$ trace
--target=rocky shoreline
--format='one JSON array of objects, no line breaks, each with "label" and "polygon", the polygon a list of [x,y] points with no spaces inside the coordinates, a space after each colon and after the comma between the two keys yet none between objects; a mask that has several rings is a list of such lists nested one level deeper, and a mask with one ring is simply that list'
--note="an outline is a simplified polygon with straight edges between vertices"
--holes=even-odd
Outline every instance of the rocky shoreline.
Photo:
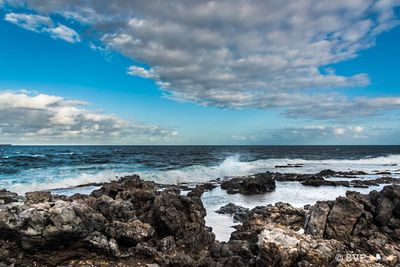
[{"label": "rocky shoreline", "polygon": [[[397,266],[400,262],[400,186],[395,184],[385,186],[380,192],[376,191],[365,194],[348,191],[345,197],[339,197],[333,201],[321,201],[303,208],[295,208],[286,203],[257,207],[250,210],[231,204],[221,208],[219,212],[232,214],[241,224],[237,225],[228,242],[219,242],[212,231],[205,223],[206,212],[201,199],[202,193],[219,185],[229,193],[250,194],[265,194],[275,189],[275,181],[305,182],[310,181],[327,181],[328,176],[347,177],[353,179],[353,175],[365,175],[361,173],[338,173],[327,170],[314,175],[266,173],[197,185],[185,195],[181,194],[182,187],[188,191],[190,187],[160,186],[153,182],[143,181],[137,175],[125,177],[117,181],[104,184],[89,195],[77,194],[70,196],[53,195],[49,192],[31,192],[22,197],[5,190],[0,190],[0,266],[289,266]],[[398,183],[383,176],[383,183]],[[350,188],[356,182],[348,181]],[[323,182],[317,186],[332,185]]]}]

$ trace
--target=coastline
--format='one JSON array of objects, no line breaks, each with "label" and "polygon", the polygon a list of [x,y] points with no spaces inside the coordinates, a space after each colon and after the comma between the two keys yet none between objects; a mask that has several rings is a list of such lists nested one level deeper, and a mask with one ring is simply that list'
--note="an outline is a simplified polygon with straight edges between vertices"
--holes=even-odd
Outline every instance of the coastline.
[{"label": "coastline", "polygon": [[[83,260],[108,262],[109,266],[118,263],[122,266],[135,266],[139,263],[154,263],[165,266],[174,262],[173,266],[231,266],[233,260],[252,267],[258,257],[251,247],[255,245],[270,250],[269,244],[279,242],[273,238],[279,235],[294,238],[308,248],[306,253],[316,253],[312,246],[316,237],[320,245],[333,246],[338,252],[345,253],[346,244],[339,244],[342,237],[332,235],[337,241],[326,240],[324,235],[312,233],[314,228],[320,229],[324,223],[320,217],[309,226],[313,212],[320,215],[321,203],[326,203],[328,209],[334,209],[335,203],[344,199],[357,200],[358,213],[373,212],[362,199],[375,197],[388,191],[399,192],[383,198],[373,205],[380,207],[387,197],[391,197],[391,203],[396,206],[389,212],[389,220],[398,221],[396,203],[400,203],[400,186],[396,185],[376,187],[367,183],[370,188],[354,187],[360,184],[350,184],[347,188],[340,184],[325,184],[325,179],[317,179],[321,185],[301,185],[305,178],[303,174],[288,174],[266,173],[196,184],[162,185],[147,181],[143,181],[137,176],[132,176],[108,183],[104,183],[90,194],[75,193],[71,196],[56,195],[43,191],[35,193],[27,193],[25,199],[12,194],[8,198],[8,203],[0,206],[0,230],[5,234],[7,242],[14,242],[19,253],[25,253],[28,261],[42,262],[46,265],[63,264],[75,264]],[[284,191],[280,191],[286,182],[295,193],[297,186],[331,190],[337,188],[345,189],[343,194],[334,201],[321,198],[317,203],[309,203],[304,207],[285,204],[281,201],[264,207],[257,204],[266,203],[265,198],[274,194],[282,194],[290,199],[291,195]],[[221,214],[215,213],[217,207],[221,208],[227,202],[232,202],[239,206],[243,205],[249,210],[244,213],[242,222],[233,223],[233,216],[236,216],[235,210]],[[79,253],[66,261],[65,257],[71,252],[69,246],[77,246],[83,251],[97,246],[97,254],[84,255]],[[354,178],[351,173],[333,172],[327,170],[307,178],[320,178],[329,173],[349,180]],[[370,220],[364,224],[383,235],[389,240],[393,238],[374,220]],[[176,243],[167,249],[179,254],[178,259],[171,259],[171,253],[152,245],[160,242]],[[281,248],[279,263],[292,264],[294,259],[285,255],[294,249]],[[312,259],[305,258],[309,262],[335,263],[330,255],[319,255]],[[2,243],[1,251],[11,259],[16,256]],[[64,244],[64,249],[48,250],[53,241]],[[42,249],[57,256],[51,260],[43,258]],[[399,242],[395,241],[391,246],[391,252],[400,253]],[[349,217],[357,216],[355,223],[359,221],[360,215],[353,215],[354,210],[345,208],[342,212],[347,212]],[[369,194],[363,195],[346,189],[370,191],[377,188]],[[15,239],[21,238],[32,245],[28,249]],[[349,237],[349,241],[358,244],[359,234]],[[91,229],[83,229],[73,221],[78,220]],[[286,218],[291,218],[296,222],[274,220],[282,216]],[[238,247],[249,246],[246,257]],[[165,236],[166,224],[171,224],[168,232],[173,237]],[[219,234],[216,239],[215,232],[223,229],[233,229]],[[283,228],[282,232],[275,232],[277,222]],[[248,232],[253,238],[245,239],[241,233]],[[32,252],[31,250],[38,241],[41,248]],[[336,225],[332,229],[341,229],[350,225]],[[391,267],[394,261],[385,259],[385,264]],[[213,201],[213,194],[224,201]],[[370,250],[360,247],[366,253],[373,256]],[[391,222],[392,233],[398,229]],[[296,233],[301,230],[308,232],[306,235]],[[195,235],[196,242],[188,241]],[[262,260],[276,262],[274,258]],[[104,225],[97,230],[97,223]],[[173,225],[180,225],[181,229],[176,229]],[[386,245],[380,248],[387,252]],[[258,241],[251,246],[254,238]],[[229,188],[238,188],[237,192]],[[252,183],[250,188],[245,183]],[[13,216],[13,223],[8,216]],[[29,228],[23,227],[28,222]],[[398,261],[399,253],[394,259]],[[193,250],[188,251],[186,245]],[[214,232],[209,226],[214,226]],[[160,226],[160,219],[164,221]]]}]

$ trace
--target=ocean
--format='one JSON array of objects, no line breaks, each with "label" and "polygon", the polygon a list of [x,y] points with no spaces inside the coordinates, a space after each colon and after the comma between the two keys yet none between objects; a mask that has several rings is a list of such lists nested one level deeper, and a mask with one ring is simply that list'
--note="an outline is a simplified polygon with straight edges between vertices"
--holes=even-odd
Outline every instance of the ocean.
[{"label": "ocean", "polygon": [[[340,171],[361,170],[371,174],[358,177],[365,180],[382,176],[376,172],[389,171],[392,177],[400,178],[400,146],[1,146],[0,151],[0,187],[22,194],[28,191],[41,190],[51,190],[56,193],[69,195],[78,192],[88,193],[98,187],[93,185],[78,187],[86,184],[106,182],[131,174],[138,174],[144,179],[166,184],[187,183],[196,183],[231,176],[251,174],[268,171],[291,173],[315,173],[325,169]],[[228,195],[225,191],[218,188],[204,194],[202,198],[208,214],[206,218],[207,224],[212,226],[220,240],[228,240],[231,230],[232,220],[229,216],[217,214],[213,211],[230,202],[250,208],[260,205],[274,204],[279,201],[287,202],[299,207],[321,200],[333,199],[345,193],[350,188],[340,187],[306,187],[296,182],[278,182],[274,192],[263,195],[254,196]],[[365,193],[383,186],[353,189]],[[278,168],[289,164],[297,165],[296,167]]]}]

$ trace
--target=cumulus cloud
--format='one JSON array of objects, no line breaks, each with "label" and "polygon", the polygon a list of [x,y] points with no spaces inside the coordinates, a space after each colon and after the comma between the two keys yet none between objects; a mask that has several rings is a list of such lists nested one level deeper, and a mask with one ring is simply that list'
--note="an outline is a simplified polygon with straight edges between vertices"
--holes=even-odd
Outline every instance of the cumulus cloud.
[{"label": "cumulus cloud", "polygon": [[337,88],[364,86],[370,83],[368,75],[362,72],[351,75],[338,75],[329,65],[357,57],[359,52],[374,45],[377,35],[400,24],[393,9],[400,4],[400,0],[356,0],[352,1],[304,0],[293,1],[287,0],[258,1],[236,0],[207,1],[181,0],[130,1],[124,0],[114,1],[74,0],[56,1],[34,0],[29,1],[8,0],[9,5],[26,6],[43,15],[57,14],[94,28],[105,45],[149,67],[145,69],[134,65],[127,70],[129,74],[152,79],[173,99],[191,101],[205,105],[240,108],[283,108],[287,117],[309,117],[324,119],[347,116],[366,116],[375,115],[387,109],[399,109],[398,98],[366,99],[352,99],[339,95],[326,93]]},{"label": "cumulus cloud", "polygon": [[94,143],[99,142],[112,143],[116,140],[118,143],[153,142],[159,142],[171,140],[176,137],[177,132],[171,129],[143,123],[126,121],[116,116],[103,113],[103,112],[90,110],[84,107],[89,104],[83,101],[67,99],[63,97],[43,94],[31,94],[24,92],[18,92],[4,91],[0,93],[0,132],[3,139],[11,140],[19,142],[60,142],[64,141],[73,142],[83,142]]},{"label": "cumulus cloud", "polygon": [[60,24],[55,24],[51,18],[46,16],[30,14],[20,13],[7,13],[4,18],[5,21],[15,24],[25,29],[36,32],[49,34],[52,38],[57,39],[61,39],[68,42],[72,43],[79,42],[80,38],[77,32],[70,28],[64,25]]}]

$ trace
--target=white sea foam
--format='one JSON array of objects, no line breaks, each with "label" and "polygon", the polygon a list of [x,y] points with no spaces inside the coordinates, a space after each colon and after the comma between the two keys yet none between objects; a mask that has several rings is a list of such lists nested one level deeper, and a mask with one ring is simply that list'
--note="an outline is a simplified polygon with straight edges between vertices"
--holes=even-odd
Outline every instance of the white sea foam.
[{"label": "white sea foam", "polygon": [[[110,167],[109,170],[87,173],[85,172],[77,173],[70,170],[59,175],[53,174],[47,174],[47,178],[38,180],[33,179],[28,183],[10,184],[2,186],[19,193],[23,193],[28,191],[61,188],[68,188],[86,184],[108,182],[124,176],[136,173],[140,175],[144,180],[151,180],[159,183],[170,184],[188,182],[203,182],[218,178],[222,178],[230,176],[238,176],[251,174],[268,171],[300,173],[315,173],[325,169],[330,169],[338,171],[361,170],[372,174],[376,171],[389,171],[393,173],[398,173],[391,176],[400,177],[400,155],[392,155],[385,157],[381,157],[358,159],[351,160],[347,159],[343,160],[338,159],[322,160],[286,159],[266,159],[247,162],[241,161],[239,155],[227,157],[221,164],[212,166],[196,165],[175,170],[160,171],[156,170],[127,172],[118,170]],[[275,168],[276,165],[301,164],[303,167]],[[43,175],[42,170],[38,170],[38,172],[30,175],[34,177],[40,177]],[[373,178],[376,176],[372,175],[366,178]]]},{"label": "white sea foam", "polygon": [[45,180],[40,182],[24,183],[19,183],[11,185],[7,187],[10,190],[19,194],[22,194],[26,192],[32,191],[47,190],[51,189],[72,188],[82,185],[90,184],[95,183],[102,183],[111,181],[116,180],[120,177],[126,176],[132,173],[117,172],[111,171],[102,171],[95,174],[82,173],[75,177],[58,180],[51,180],[53,181]]},{"label": "white sea foam", "polygon": [[[387,157],[379,157],[366,159],[344,160],[315,160],[293,159],[270,159],[245,162],[240,161],[238,156],[226,158],[220,165],[212,166],[207,166],[197,165],[176,170],[162,171],[152,171],[140,173],[142,177],[148,180],[152,180],[163,183],[200,182],[230,176],[238,176],[251,174],[268,171],[284,172],[303,173],[315,173],[325,169],[331,169],[337,171],[361,170],[372,174],[375,171],[384,171],[399,172],[400,166],[400,155],[392,155]],[[301,164],[302,167],[277,168],[275,167],[289,164]]]},{"label": "white sea foam", "polygon": [[[222,206],[231,203],[251,209],[257,206],[265,206],[279,202],[289,203],[293,206],[300,208],[308,204],[313,204],[321,200],[333,200],[339,196],[345,196],[346,191],[350,188],[340,186],[332,187],[325,186],[317,187],[308,187],[304,186],[300,183],[284,182],[277,182],[275,191],[265,194],[245,196],[240,194],[227,194],[226,191],[216,187],[214,190],[205,192],[202,197],[203,202],[208,214],[205,219],[208,226],[212,227],[217,239],[221,241],[228,241],[233,230],[232,226],[234,225],[232,216],[224,214],[218,214],[214,212]],[[383,185],[366,188],[351,188],[352,191],[357,191],[363,193],[367,193],[373,190],[381,190]]]}]

